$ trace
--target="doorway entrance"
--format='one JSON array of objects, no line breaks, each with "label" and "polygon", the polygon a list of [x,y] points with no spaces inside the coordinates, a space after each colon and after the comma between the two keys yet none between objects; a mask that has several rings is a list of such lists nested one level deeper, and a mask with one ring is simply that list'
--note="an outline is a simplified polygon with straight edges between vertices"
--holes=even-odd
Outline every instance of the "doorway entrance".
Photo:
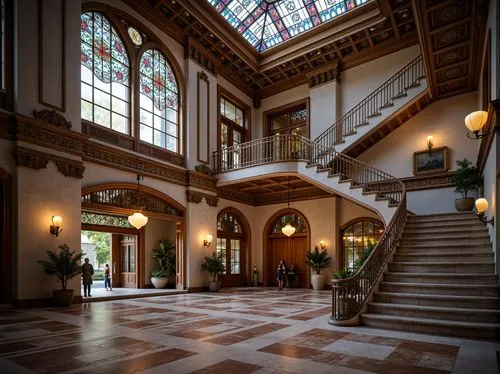
[{"label": "doorway entrance", "polygon": [[[309,288],[310,282],[310,270],[304,263],[306,254],[309,250],[310,244],[309,231],[309,226],[304,216],[296,210],[292,209],[288,209],[276,213],[267,223],[265,232],[266,238],[264,252],[264,267],[265,271],[264,280],[265,285],[270,286],[276,286],[277,268],[281,259],[285,260],[288,269],[293,264],[296,270],[296,280],[290,283],[290,287]],[[294,234],[289,237],[283,234],[281,230],[289,222],[296,230]]]},{"label": "doorway entrance", "polygon": [[248,274],[249,274],[248,267],[250,263],[248,246],[249,242],[249,226],[243,215],[237,210],[232,208],[228,208],[219,213],[217,221],[217,240],[216,251],[223,254],[225,261],[226,271],[222,274],[219,277],[223,287],[233,287],[242,286],[249,283]]}]

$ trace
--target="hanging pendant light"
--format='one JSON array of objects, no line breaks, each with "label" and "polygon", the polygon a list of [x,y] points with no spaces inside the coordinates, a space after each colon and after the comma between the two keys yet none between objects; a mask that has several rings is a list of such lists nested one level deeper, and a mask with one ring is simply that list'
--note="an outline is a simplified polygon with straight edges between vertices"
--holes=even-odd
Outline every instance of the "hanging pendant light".
[{"label": "hanging pendant light", "polygon": [[[289,237],[295,233],[296,229],[297,228],[293,227],[290,223],[287,223],[281,230],[283,234]],[[288,210],[290,206],[290,193],[289,180],[289,176],[288,179]]]},{"label": "hanging pendant light", "polygon": [[[128,216],[128,220],[131,225],[137,229],[139,229],[146,225],[148,221],[148,217],[144,216],[140,210],[139,210]],[[140,188],[139,184],[141,177],[140,175],[137,175],[137,189],[136,202],[136,206],[138,206],[138,196],[140,192]]]}]

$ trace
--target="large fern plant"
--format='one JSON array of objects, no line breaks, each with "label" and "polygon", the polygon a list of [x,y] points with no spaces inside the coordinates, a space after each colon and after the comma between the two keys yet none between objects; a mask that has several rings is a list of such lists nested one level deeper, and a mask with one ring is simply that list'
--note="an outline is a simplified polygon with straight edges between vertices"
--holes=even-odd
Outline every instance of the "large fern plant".
[{"label": "large fern plant", "polygon": [[165,277],[170,276],[175,274],[176,270],[176,263],[175,244],[167,238],[160,240],[160,249],[153,249],[153,257],[158,263],[160,267],[160,270],[153,271],[152,276],[155,277]]},{"label": "large fern plant", "polygon": [[211,257],[205,255],[204,261],[201,265],[202,270],[208,272],[211,276],[213,282],[217,282],[217,276],[225,271],[225,257],[222,252],[213,252]]},{"label": "large fern plant", "polygon": [[36,262],[41,264],[45,272],[50,275],[56,275],[60,284],[61,282],[62,290],[66,290],[67,288],[68,281],[81,273],[81,262],[82,258],[85,254],[81,252],[76,254],[75,251],[71,251],[67,243],[59,246],[59,253],[50,250],[46,251],[49,260],[41,260]]},{"label": "large fern plant", "polygon": [[328,255],[326,248],[319,250],[318,246],[315,246],[313,250],[307,253],[305,263],[309,266],[319,275],[322,270],[329,267],[331,262],[331,258]]}]

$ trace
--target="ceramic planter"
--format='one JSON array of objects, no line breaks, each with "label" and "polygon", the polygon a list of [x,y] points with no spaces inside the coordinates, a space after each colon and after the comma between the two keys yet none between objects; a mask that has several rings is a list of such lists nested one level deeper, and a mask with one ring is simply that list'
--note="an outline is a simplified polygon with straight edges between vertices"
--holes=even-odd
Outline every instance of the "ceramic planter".
[{"label": "ceramic planter", "polygon": [[68,306],[72,304],[74,291],[72,290],[74,289],[68,290],[53,290],[53,304],[56,306]]},{"label": "ceramic planter", "polygon": [[221,282],[219,281],[217,282],[208,282],[209,293],[210,292],[218,292],[220,290],[221,286]]},{"label": "ceramic planter", "polygon": [[311,278],[311,282],[314,290],[322,290],[324,289],[325,281],[325,275],[323,274],[312,274]]},{"label": "ceramic planter", "polygon": [[167,285],[168,279],[167,277],[151,277],[151,281],[155,288],[159,289],[163,289]]},{"label": "ceramic planter", "polygon": [[463,211],[472,211],[472,210],[474,206],[475,199],[473,198],[458,198],[460,199],[455,199],[455,206],[456,210],[460,212]]}]

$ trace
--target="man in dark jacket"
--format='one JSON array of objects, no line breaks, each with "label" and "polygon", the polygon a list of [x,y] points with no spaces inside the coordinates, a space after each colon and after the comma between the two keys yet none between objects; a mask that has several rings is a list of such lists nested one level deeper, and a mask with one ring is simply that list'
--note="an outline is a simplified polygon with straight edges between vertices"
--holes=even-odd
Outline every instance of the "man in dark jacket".
[{"label": "man in dark jacket", "polygon": [[89,296],[90,298],[91,294],[92,276],[94,272],[93,266],[89,263],[89,258],[85,258],[84,261],[85,262],[82,266],[82,281],[84,288],[84,295],[85,297]]}]

